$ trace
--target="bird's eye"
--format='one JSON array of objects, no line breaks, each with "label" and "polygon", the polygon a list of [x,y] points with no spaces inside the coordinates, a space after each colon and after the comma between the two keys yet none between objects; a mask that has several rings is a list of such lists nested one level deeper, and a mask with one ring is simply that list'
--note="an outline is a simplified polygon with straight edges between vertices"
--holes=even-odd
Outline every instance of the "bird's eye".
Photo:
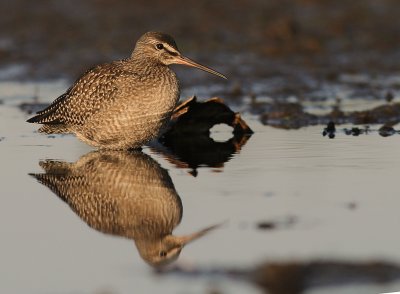
[{"label": "bird's eye", "polygon": [[156,45],[156,47],[158,50],[162,50],[164,48],[163,44],[159,43]]},{"label": "bird's eye", "polygon": [[167,252],[165,251],[160,251],[159,256],[161,257],[165,257],[167,254]]}]

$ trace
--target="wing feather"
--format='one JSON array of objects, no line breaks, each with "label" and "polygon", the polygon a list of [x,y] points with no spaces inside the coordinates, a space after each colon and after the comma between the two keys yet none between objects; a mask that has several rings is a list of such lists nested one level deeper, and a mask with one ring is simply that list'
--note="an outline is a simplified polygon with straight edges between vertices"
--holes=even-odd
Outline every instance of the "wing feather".
[{"label": "wing feather", "polygon": [[113,63],[100,65],[89,70],[78,79],[65,93],[60,96],[44,110],[37,112],[37,115],[28,120],[28,122],[46,124],[82,125],[93,115],[98,112],[101,108],[104,109],[107,105],[111,105],[118,95],[118,91],[117,82],[118,78],[124,71],[120,69],[118,61]]}]

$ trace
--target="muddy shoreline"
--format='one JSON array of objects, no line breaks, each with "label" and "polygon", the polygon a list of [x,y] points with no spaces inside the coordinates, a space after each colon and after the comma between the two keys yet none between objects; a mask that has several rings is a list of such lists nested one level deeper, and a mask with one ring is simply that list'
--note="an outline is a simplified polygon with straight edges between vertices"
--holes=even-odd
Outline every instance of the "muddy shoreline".
[{"label": "muddy shoreline", "polygon": [[[150,30],[163,30],[175,36],[182,51],[205,62],[218,63],[223,67],[233,68],[246,65],[234,57],[255,54],[259,60],[271,60],[287,66],[299,65],[305,68],[314,67],[325,68],[328,74],[334,75],[336,71],[394,71],[400,69],[399,47],[400,31],[397,25],[400,3],[394,0],[374,1],[357,0],[352,2],[327,0],[322,2],[313,0],[277,1],[203,1],[192,3],[176,0],[166,3],[162,1],[120,1],[111,4],[107,1],[94,0],[82,2],[43,0],[33,3],[20,0],[10,2],[2,0],[0,4],[1,11],[10,11],[0,19],[0,68],[16,64],[24,65],[25,69],[17,77],[30,79],[65,78],[74,79],[89,66],[115,59],[127,57],[132,50],[135,40],[144,32]],[[265,62],[250,64],[254,72],[253,78],[257,78],[257,65],[263,66]]]},{"label": "muddy shoreline", "polygon": [[[400,32],[397,21],[400,3],[394,0],[374,1],[324,1],[306,0],[284,1],[207,1],[191,4],[176,0],[165,3],[161,1],[121,1],[111,4],[106,1],[94,0],[78,3],[67,1],[40,0],[34,3],[18,0],[11,3],[1,0],[0,9],[13,11],[0,19],[0,80],[32,81],[64,79],[71,83],[88,68],[96,64],[127,57],[131,53],[135,40],[146,30],[163,30],[175,36],[181,51],[197,60],[218,69],[229,77],[229,81],[222,81],[201,72],[175,66],[182,85],[182,100],[194,95],[203,100],[212,97],[221,97],[231,106],[243,111],[258,115],[263,123],[285,128],[294,128],[314,124],[325,124],[331,120],[337,123],[385,123],[394,119],[383,115],[373,121],[361,121],[356,118],[343,118],[342,114],[351,111],[363,111],[376,105],[360,109],[347,109],[341,101],[359,100],[379,102],[383,108],[387,101],[400,102]],[[315,110],[324,112],[324,117],[315,117]],[[40,93],[31,93],[42,103]]]}]

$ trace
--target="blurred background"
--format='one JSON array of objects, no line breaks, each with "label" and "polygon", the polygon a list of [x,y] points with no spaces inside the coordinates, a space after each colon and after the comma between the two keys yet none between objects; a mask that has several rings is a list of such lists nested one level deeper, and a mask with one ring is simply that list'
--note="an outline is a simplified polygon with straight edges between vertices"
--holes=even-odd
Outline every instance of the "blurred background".
[{"label": "blurred background", "polygon": [[1,68],[17,64],[24,66],[2,74],[1,78],[18,77],[33,79],[60,77],[74,78],[90,65],[129,56],[138,37],[146,31],[155,30],[166,32],[174,36],[180,49],[187,54],[197,56],[209,63],[219,62],[227,67],[238,67],[242,56],[256,55],[258,61],[273,60],[291,64],[295,62],[308,66],[315,65],[324,66],[335,65],[335,69],[327,68],[331,76],[339,65],[349,70],[369,69],[369,71],[398,69],[400,61],[399,55],[400,25],[399,15],[400,3],[395,0],[352,0],[281,0],[256,0],[186,1],[174,0],[168,1],[128,0],[110,1],[102,0],[72,1],[65,0],[11,1],[1,0],[0,7],[3,14],[0,20],[0,64]]}]

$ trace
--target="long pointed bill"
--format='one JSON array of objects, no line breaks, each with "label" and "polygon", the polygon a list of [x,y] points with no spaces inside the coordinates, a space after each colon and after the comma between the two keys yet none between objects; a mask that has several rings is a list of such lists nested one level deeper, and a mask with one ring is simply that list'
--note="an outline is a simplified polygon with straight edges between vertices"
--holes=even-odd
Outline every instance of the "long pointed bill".
[{"label": "long pointed bill", "polygon": [[207,67],[195,62],[192,60],[184,56],[177,56],[174,63],[179,64],[185,65],[197,68],[202,70],[220,77],[227,80],[227,77],[220,73],[208,67]]},{"label": "long pointed bill", "polygon": [[222,225],[220,224],[216,224],[218,225],[214,225],[201,230],[197,232],[187,236],[183,236],[179,237],[178,238],[180,242],[179,242],[181,246],[185,246],[186,244],[195,240],[205,235],[209,232],[215,229],[220,226]]}]

